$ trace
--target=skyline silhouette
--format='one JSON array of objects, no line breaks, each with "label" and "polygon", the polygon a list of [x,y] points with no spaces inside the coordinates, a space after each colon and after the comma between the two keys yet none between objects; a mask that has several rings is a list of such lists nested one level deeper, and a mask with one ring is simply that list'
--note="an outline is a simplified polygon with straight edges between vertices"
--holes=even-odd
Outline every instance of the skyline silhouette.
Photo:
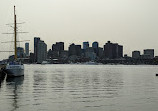
[{"label": "skyline silhouette", "polygon": [[[30,48],[33,53],[33,37],[39,37],[47,43],[49,49],[54,42],[61,41],[65,41],[65,48],[67,48],[71,42],[72,43],[79,44],[85,41],[89,41],[91,43],[94,41],[98,41],[101,47],[109,40],[115,43],[121,43],[124,47],[124,53],[131,55],[132,50],[140,50],[141,52],[145,49],[155,49],[155,55],[158,55],[158,43],[157,45],[158,37],[157,39],[158,33],[158,16],[157,12],[158,8],[157,5],[158,1],[152,0],[138,0],[140,1],[132,0],[99,0],[101,1],[94,0],[90,1],[86,0],[70,0],[66,1],[62,0],[54,1],[50,0],[46,1],[40,0],[22,0],[24,1],[16,0],[12,1],[8,0],[2,0],[0,6],[1,19],[0,21],[0,42],[12,40],[12,37],[1,34],[2,33],[7,31],[9,32],[12,30],[4,25],[13,22],[13,6],[16,5],[17,9],[18,16],[17,18],[19,22],[26,22],[19,30],[30,32],[27,34],[19,35],[20,40],[30,40]],[[1,45],[1,50],[10,50],[10,45],[5,44]],[[10,54],[1,53],[0,59],[4,58]],[[24,44],[19,45],[24,47]]]}]

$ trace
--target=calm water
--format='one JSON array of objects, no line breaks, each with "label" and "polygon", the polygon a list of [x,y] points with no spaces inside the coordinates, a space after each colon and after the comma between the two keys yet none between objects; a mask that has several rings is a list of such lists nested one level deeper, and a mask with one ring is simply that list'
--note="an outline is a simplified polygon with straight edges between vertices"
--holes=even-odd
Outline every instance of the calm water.
[{"label": "calm water", "polygon": [[158,111],[158,79],[155,75],[158,71],[158,66],[136,66],[114,65],[53,65],[25,65],[25,76],[21,78],[8,79],[1,82],[0,85],[0,111]]}]

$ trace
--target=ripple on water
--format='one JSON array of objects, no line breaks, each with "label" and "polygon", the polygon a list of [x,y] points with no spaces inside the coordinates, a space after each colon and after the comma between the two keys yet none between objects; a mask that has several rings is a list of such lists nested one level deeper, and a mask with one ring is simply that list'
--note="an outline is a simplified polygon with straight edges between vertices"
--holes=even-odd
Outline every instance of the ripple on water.
[{"label": "ripple on water", "polygon": [[119,66],[115,65],[111,66],[105,65],[69,65],[25,65],[25,76],[22,78],[14,78],[5,80],[0,83],[0,103],[1,105],[0,110],[20,111],[21,110],[27,111],[28,109],[31,111],[53,111],[75,111],[73,110],[82,111],[118,111],[157,111],[158,107],[157,102],[158,104],[158,79],[153,76],[152,73],[158,72],[158,68],[151,66],[136,66]]}]

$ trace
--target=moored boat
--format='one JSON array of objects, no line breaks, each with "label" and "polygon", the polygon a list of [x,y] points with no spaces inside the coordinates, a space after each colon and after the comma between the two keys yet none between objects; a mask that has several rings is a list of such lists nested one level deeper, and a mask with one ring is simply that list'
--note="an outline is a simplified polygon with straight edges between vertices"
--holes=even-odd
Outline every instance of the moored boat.
[{"label": "moored boat", "polygon": [[5,70],[5,71],[7,74],[7,76],[11,77],[24,76],[24,65],[19,62],[11,62],[7,64]]},{"label": "moored boat", "polygon": [[17,23],[16,19],[15,6],[14,7],[14,55],[15,53],[14,57],[14,61],[10,62],[7,64],[5,69],[3,70],[6,72],[9,77],[10,77],[24,76],[24,66],[17,58]]}]

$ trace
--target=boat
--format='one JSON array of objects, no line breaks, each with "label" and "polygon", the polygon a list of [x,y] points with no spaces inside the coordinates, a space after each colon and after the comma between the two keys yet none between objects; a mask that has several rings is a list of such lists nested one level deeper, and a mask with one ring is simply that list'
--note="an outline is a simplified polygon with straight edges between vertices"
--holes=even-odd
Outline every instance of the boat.
[{"label": "boat", "polygon": [[17,23],[16,18],[15,5],[14,7],[14,61],[10,62],[7,64],[5,69],[4,70],[7,74],[8,77],[11,77],[24,76],[24,65],[20,62],[22,61],[18,60],[17,55]]},{"label": "boat", "polygon": [[83,64],[87,65],[98,65],[98,63],[93,61],[90,61]]},{"label": "boat", "polygon": [[43,65],[48,64],[50,63],[46,61],[43,61],[41,64]]}]

